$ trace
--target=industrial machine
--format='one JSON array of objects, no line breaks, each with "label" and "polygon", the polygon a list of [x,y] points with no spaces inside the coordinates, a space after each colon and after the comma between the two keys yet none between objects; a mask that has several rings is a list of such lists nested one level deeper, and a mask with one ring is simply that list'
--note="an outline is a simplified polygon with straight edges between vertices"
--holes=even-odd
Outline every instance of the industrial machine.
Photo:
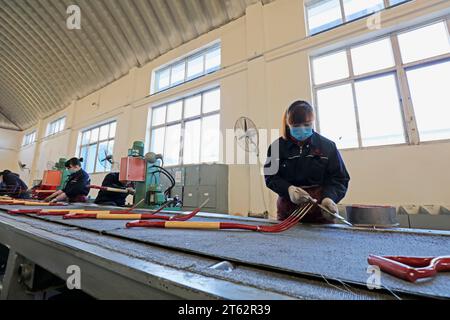
[{"label": "industrial machine", "polygon": [[[135,188],[134,203],[140,208],[156,209],[165,206],[173,210],[180,210],[182,205],[180,199],[180,195],[172,195],[172,190],[175,185],[175,180],[171,174],[163,167],[163,159],[162,155],[151,152],[144,155],[144,143],[141,141],[135,141],[131,149],[128,150],[128,156],[121,159],[119,179],[122,181],[135,182]],[[161,175],[170,181],[170,186],[163,190],[161,182]]]},{"label": "industrial machine", "polygon": [[32,190],[32,198],[39,199],[44,199],[55,191],[63,189],[67,181],[70,174],[65,166],[66,158],[60,158],[53,166],[51,170],[45,170],[44,172],[42,181],[36,186]]}]

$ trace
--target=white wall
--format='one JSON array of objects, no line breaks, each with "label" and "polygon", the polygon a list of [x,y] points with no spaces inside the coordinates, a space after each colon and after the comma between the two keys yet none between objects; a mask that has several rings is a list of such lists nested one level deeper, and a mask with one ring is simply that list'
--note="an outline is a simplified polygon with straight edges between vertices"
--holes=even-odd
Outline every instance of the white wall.
[{"label": "white wall", "polygon": [[[309,55],[347,43],[422,21],[450,12],[450,2],[442,0],[418,0],[384,11],[381,16],[382,30],[369,31],[364,19],[313,37],[306,37],[303,7],[299,0],[279,0],[264,6],[257,4],[248,8],[247,15],[175,49],[140,68],[134,68],[124,77],[82,99],[73,102],[71,106],[49,118],[41,120],[37,126],[39,134],[35,146],[21,149],[18,156],[22,161],[32,162],[32,179],[41,177],[48,161],[55,161],[62,156],[69,157],[75,155],[79,130],[108,119],[116,119],[118,123],[114,153],[116,159],[124,156],[134,140],[144,140],[146,136],[148,111],[151,106],[212,84],[220,84],[222,96],[221,119],[221,130],[232,129],[236,120],[243,115],[248,116],[254,120],[259,128],[275,129],[280,128],[281,113],[293,101],[299,99],[311,100],[311,91],[309,69]],[[401,146],[342,151],[352,179],[345,203],[390,204],[450,204],[450,172],[447,168],[450,161],[450,142],[439,142],[415,146]],[[150,76],[155,68],[217,39],[222,39],[222,69],[215,73],[158,94],[149,96]],[[264,199],[261,189],[262,180],[255,165],[231,165],[229,179],[229,207],[231,213],[245,215],[249,212],[260,212],[264,210],[263,199],[268,203],[270,213],[274,214],[275,195],[264,188]],[[67,116],[67,129],[62,133],[50,138],[42,138],[47,123],[63,114]],[[93,182],[100,183],[104,175],[92,175]]]},{"label": "white wall", "polygon": [[18,167],[18,147],[21,143],[21,133],[18,131],[3,129],[0,128],[0,171],[7,169],[17,173],[21,174]]}]

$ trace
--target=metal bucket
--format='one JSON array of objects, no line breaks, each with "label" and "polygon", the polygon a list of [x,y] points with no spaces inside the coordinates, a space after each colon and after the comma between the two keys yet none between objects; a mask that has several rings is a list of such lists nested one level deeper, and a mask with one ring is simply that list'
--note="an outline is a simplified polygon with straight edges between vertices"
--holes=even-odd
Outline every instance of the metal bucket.
[{"label": "metal bucket", "polygon": [[355,226],[368,227],[390,228],[398,226],[399,224],[396,213],[396,208],[389,206],[376,206],[356,205],[346,206],[347,220]]}]

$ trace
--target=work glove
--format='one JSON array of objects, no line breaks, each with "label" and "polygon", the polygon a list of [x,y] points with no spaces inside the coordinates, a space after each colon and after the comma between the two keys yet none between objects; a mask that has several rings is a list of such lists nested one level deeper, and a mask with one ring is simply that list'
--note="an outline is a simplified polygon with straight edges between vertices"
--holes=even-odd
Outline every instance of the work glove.
[{"label": "work glove", "polygon": [[288,189],[289,196],[292,203],[299,205],[308,201],[309,195],[306,191],[299,187],[294,186],[290,186]]},{"label": "work glove", "polygon": [[336,204],[332,199],[328,198],[324,198],[321,203],[322,205],[330,211],[334,213],[339,213],[338,210],[338,208]]}]

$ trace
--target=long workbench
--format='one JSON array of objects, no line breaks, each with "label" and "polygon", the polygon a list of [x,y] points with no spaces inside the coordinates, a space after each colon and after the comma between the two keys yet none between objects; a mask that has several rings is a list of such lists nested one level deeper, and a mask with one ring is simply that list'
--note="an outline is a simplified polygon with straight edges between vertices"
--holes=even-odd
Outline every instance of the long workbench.
[{"label": "long workbench", "polygon": [[[450,232],[440,232],[408,229],[372,230],[339,226],[327,226],[299,225],[281,234],[268,234],[245,231],[223,231],[125,228],[126,221],[108,220],[64,220],[60,217],[11,215],[5,212],[11,209],[23,209],[23,206],[2,205],[0,209],[0,242],[11,247],[10,260],[16,257],[28,259],[63,279],[67,278],[66,267],[72,264],[79,265],[82,271],[82,290],[97,298],[188,298],[275,299],[389,299],[426,297],[450,298],[450,273],[440,273],[434,278],[412,284],[383,273],[381,279],[381,290],[369,290],[366,285],[369,275],[367,271],[367,258],[369,254],[414,256],[436,256],[449,254],[450,242]],[[211,214],[201,214],[191,220],[242,222],[253,224],[271,224],[266,220]],[[3,298],[14,297],[13,284],[5,277],[2,293]],[[228,261],[233,266],[232,270],[211,267],[222,261]],[[80,208],[79,204],[63,208]]]}]

